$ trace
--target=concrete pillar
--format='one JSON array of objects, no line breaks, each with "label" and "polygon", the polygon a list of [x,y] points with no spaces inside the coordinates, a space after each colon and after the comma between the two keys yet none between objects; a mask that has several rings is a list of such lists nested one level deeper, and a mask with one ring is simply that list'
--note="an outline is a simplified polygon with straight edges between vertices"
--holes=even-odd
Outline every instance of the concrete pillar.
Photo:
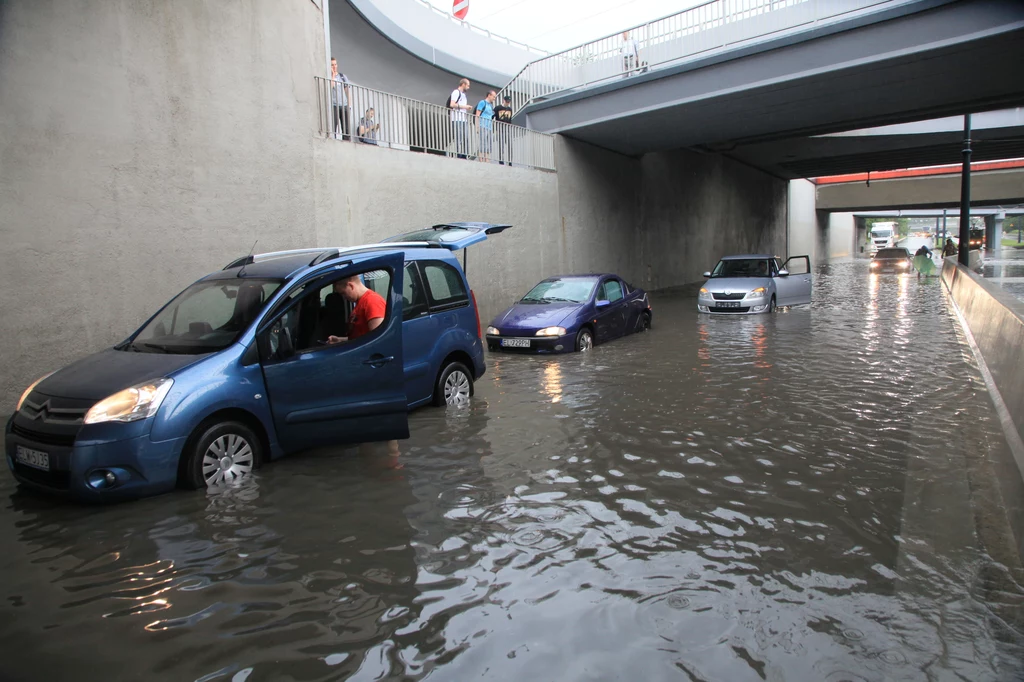
[{"label": "concrete pillar", "polygon": [[1005,212],[1001,212],[991,215],[985,217],[986,251],[993,253],[998,252],[1001,248],[1003,225],[1005,218]]}]

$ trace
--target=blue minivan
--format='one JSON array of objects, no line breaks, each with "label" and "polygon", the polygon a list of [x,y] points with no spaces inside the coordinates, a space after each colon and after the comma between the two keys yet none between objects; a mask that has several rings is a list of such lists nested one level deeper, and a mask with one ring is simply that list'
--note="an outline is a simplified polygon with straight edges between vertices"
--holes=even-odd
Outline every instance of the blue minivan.
[{"label": "blue minivan", "polygon": [[[177,487],[217,487],[241,478],[266,461],[309,447],[408,438],[407,410],[426,404],[458,405],[473,394],[473,382],[485,372],[478,309],[455,252],[510,227],[485,223],[447,223],[393,237],[377,244],[343,248],[311,248],[246,256],[203,278],[181,292],[119,345],[83,358],[36,381],[23,393],[5,430],[6,456],[15,478],[25,486],[91,500],[124,499],[161,493]],[[387,302],[383,321],[369,333],[344,343],[329,343],[327,338],[345,336],[353,306],[333,286],[355,276]]]}]

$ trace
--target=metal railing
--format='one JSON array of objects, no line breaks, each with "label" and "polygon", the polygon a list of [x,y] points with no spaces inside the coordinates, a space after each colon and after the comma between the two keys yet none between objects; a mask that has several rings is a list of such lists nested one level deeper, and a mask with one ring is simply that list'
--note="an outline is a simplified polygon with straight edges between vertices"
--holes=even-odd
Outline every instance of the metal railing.
[{"label": "metal railing", "polygon": [[625,78],[718,49],[736,46],[750,40],[809,25],[877,5],[890,3],[899,0],[711,0],[704,4],[628,29],[628,40],[619,32],[529,63],[499,94],[512,97],[512,109],[517,113],[530,102],[570,90],[620,78]]},{"label": "metal railing", "polygon": [[482,28],[460,19],[430,3],[429,0],[416,0],[435,12],[445,17],[455,23],[470,31],[524,50],[541,55],[547,55],[551,53],[531,46],[526,44],[494,33],[487,29]]},{"label": "metal railing", "polygon": [[319,115],[319,131],[321,135],[360,144],[445,155],[554,171],[554,140],[552,136],[515,125],[492,120],[489,126],[475,118],[472,111],[454,111],[445,107],[349,83],[346,87],[327,78],[315,77]]}]

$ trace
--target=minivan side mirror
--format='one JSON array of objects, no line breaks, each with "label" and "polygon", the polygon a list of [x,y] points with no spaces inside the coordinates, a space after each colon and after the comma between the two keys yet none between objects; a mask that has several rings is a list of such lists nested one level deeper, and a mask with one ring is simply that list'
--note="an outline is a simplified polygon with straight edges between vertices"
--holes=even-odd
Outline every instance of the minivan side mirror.
[{"label": "minivan side mirror", "polygon": [[710,271],[706,271],[703,273],[703,277],[708,278],[712,277]]},{"label": "minivan side mirror", "polygon": [[778,271],[778,276],[782,277],[786,277],[790,274],[788,270],[786,269],[782,269]]}]

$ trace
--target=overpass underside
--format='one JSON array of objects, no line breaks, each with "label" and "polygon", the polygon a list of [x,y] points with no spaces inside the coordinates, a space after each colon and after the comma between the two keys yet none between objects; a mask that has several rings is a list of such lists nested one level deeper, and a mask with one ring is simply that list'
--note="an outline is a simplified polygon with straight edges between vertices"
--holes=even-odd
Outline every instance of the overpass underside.
[{"label": "overpass underside", "polygon": [[[1024,73],[1020,68],[1020,47],[1024,42],[1024,4],[991,0],[923,1],[894,7],[852,20],[694,59],[682,64],[555,96],[527,106],[522,115],[533,129],[561,134],[628,155],[685,147],[722,153],[787,179],[850,172],[921,165],[915,158],[949,159],[948,139],[922,145],[920,139],[863,150],[854,143],[807,141],[814,135],[1018,106],[1024,103]],[[994,159],[1024,155],[1024,136],[1017,128],[991,146]],[[804,147],[817,144],[818,153]]]}]

